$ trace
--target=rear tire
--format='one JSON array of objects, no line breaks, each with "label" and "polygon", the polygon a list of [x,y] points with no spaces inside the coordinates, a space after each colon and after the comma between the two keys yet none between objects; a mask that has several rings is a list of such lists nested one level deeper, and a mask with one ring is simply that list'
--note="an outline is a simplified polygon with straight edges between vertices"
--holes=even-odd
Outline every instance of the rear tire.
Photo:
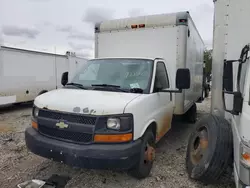
[{"label": "rear tire", "polygon": [[[151,171],[153,164],[153,163],[155,156],[155,137],[151,129],[148,129],[142,138],[142,145],[140,153],[140,158],[138,162],[134,168],[129,171],[130,175],[138,179],[142,179],[148,177]],[[151,155],[152,153],[152,157]],[[151,161],[150,159],[151,157]]]},{"label": "rear tire", "polygon": [[205,91],[206,90],[202,89],[202,98],[201,96],[202,100],[203,101],[204,101],[206,97],[205,96]]},{"label": "rear tire", "polygon": [[212,184],[221,183],[230,179],[231,179],[233,170],[233,137],[230,125],[226,120],[220,117],[213,115],[208,115],[208,116],[200,120],[197,124],[196,128],[191,134],[189,138],[187,150],[186,155],[186,167],[190,178],[196,180],[200,181],[207,184]]},{"label": "rear tire", "polygon": [[209,89],[207,88],[204,89],[205,95],[205,97],[206,99],[209,95]]},{"label": "rear tire", "polygon": [[185,116],[185,120],[188,121],[188,122],[193,124],[196,123],[197,117],[197,106],[195,102],[190,109],[186,112]]}]

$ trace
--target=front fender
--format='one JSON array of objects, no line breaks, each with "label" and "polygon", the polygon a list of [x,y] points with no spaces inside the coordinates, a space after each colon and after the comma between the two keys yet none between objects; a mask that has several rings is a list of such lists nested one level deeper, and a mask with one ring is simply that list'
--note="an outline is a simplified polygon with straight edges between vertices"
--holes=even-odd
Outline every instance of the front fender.
[{"label": "front fender", "polygon": [[[140,138],[142,137],[147,129],[152,123],[156,123],[156,120],[155,119],[150,120],[146,123],[145,126],[142,128],[142,131],[141,131]],[[157,126],[156,126],[156,132],[157,132]],[[158,125],[156,124],[156,125]]]}]

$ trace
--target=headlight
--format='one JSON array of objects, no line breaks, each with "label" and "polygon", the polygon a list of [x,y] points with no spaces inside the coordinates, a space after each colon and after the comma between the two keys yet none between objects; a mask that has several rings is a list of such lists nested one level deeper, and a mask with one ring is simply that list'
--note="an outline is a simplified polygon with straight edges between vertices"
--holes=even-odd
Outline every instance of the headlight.
[{"label": "headlight", "polygon": [[240,152],[241,158],[241,162],[246,168],[250,168],[250,148],[244,144],[242,142],[241,144],[241,154]]},{"label": "headlight", "polygon": [[120,130],[121,124],[120,119],[116,118],[108,118],[107,123],[107,127],[110,129],[116,130]]},{"label": "headlight", "polygon": [[39,109],[36,107],[34,107],[33,111],[33,115],[36,119],[37,118],[39,113]]}]

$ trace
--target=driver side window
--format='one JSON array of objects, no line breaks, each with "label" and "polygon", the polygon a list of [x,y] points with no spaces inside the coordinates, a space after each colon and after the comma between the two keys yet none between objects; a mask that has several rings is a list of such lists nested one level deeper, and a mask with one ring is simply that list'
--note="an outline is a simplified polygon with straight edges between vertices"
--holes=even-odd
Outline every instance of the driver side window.
[{"label": "driver side window", "polygon": [[169,81],[166,69],[164,62],[160,62],[162,61],[158,62],[157,61],[156,72],[155,83],[154,87],[156,91],[160,89],[166,89],[170,87],[169,85]]}]

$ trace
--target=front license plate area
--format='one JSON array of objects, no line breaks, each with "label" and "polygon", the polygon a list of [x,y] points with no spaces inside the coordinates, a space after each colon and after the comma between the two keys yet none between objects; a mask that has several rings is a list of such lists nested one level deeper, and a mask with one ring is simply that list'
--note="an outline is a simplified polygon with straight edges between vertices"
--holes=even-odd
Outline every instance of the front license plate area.
[{"label": "front license plate area", "polygon": [[49,153],[49,157],[52,161],[53,160],[63,163],[65,162],[66,156],[63,151],[56,151],[50,150]]}]

